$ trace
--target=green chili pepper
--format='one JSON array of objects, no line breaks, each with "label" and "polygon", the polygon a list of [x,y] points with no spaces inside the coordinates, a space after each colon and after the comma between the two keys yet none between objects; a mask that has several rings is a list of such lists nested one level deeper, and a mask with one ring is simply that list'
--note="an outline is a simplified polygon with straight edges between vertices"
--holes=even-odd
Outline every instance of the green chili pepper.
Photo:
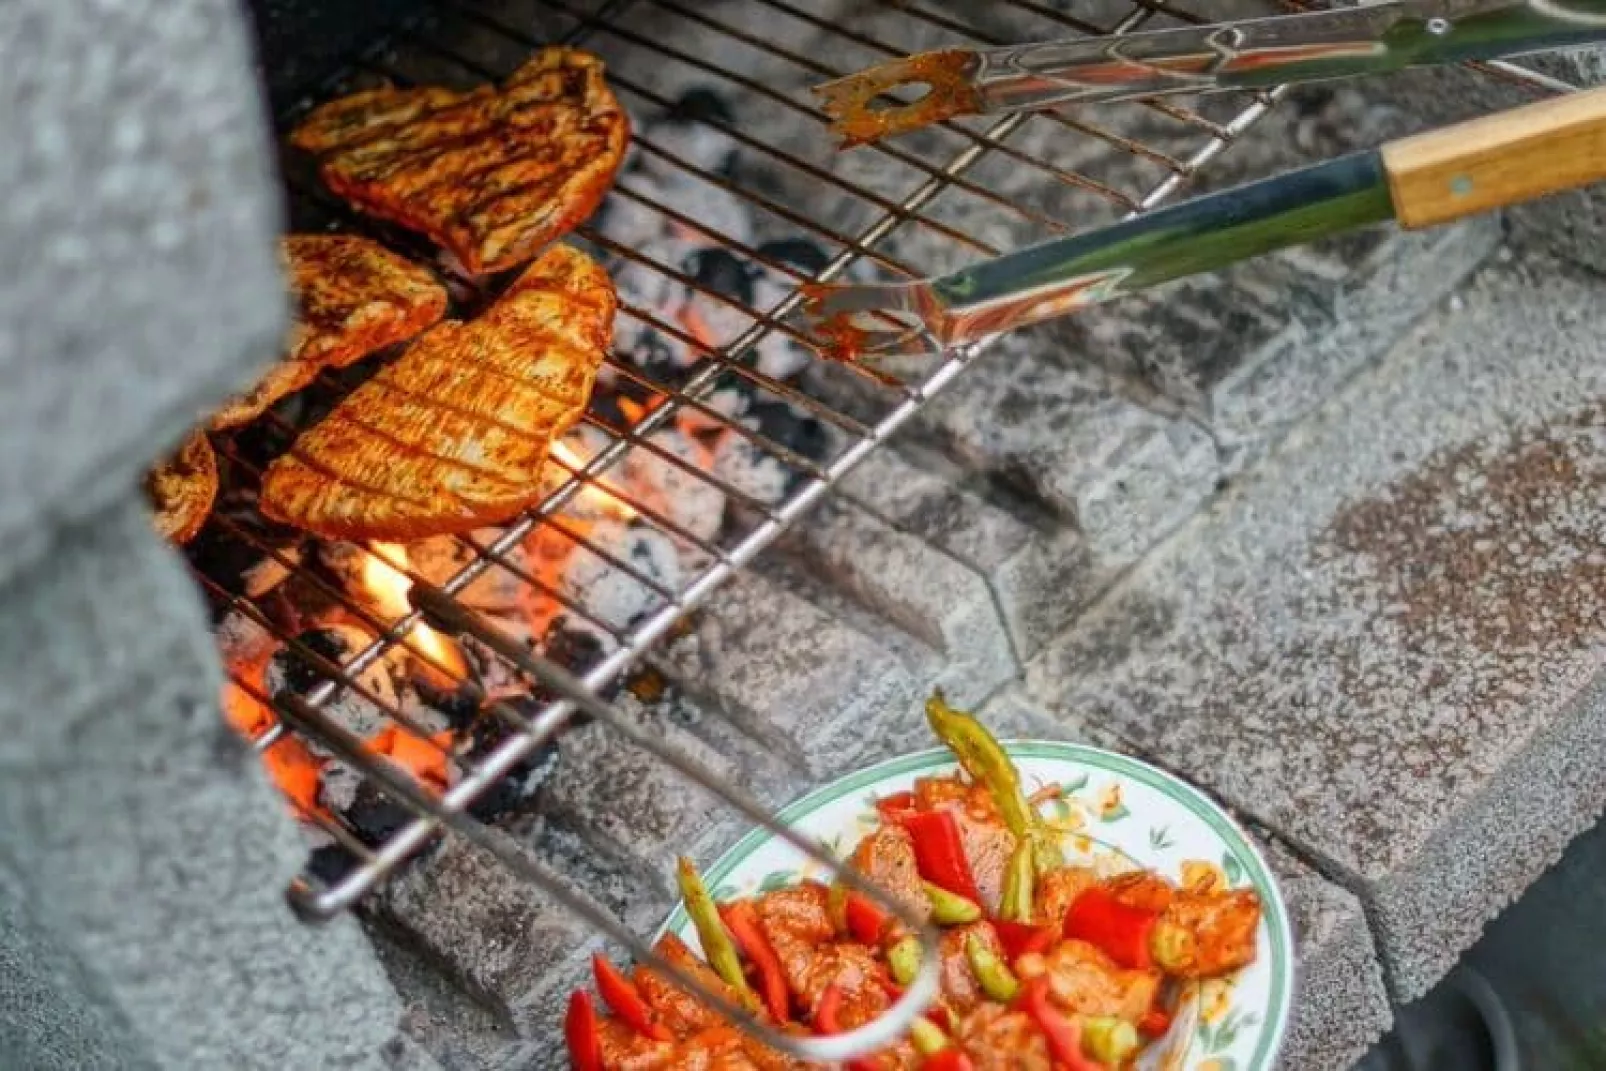
[{"label": "green chili pepper", "polygon": [[887,953],[889,967],[893,980],[900,986],[908,986],[913,982],[919,971],[923,957],[923,952],[920,940],[917,936],[910,934],[898,940]]},{"label": "green chili pepper", "polygon": [[947,926],[961,925],[979,920],[983,914],[981,906],[968,898],[957,895],[927,881],[922,884],[932,908],[932,918],[938,925]]},{"label": "green chili pepper", "polygon": [[1037,870],[1044,872],[1064,866],[1064,859],[1052,831],[1046,828],[1032,809],[1021,786],[1018,771],[1004,749],[985,727],[972,716],[948,706],[939,689],[928,700],[926,706],[927,719],[934,733],[951,750],[970,777],[989,791],[1007,827],[1019,840],[1029,840],[1034,846]]},{"label": "green chili pepper", "polygon": [[687,912],[695,927],[707,961],[721,979],[731,986],[747,1009],[757,1012],[760,1007],[759,999],[747,982],[735,947],[720,918],[717,907],[691,861],[681,856],[677,863],[677,879]]},{"label": "green chili pepper", "polygon": [[1019,983],[1004,961],[973,932],[967,936],[965,949],[968,961],[984,992],[989,999],[1006,1003],[1013,1000],[1019,989]]},{"label": "green chili pepper", "polygon": [[910,1025],[910,1039],[916,1050],[923,1056],[931,1056],[949,1047],[950,1043],[948,1036],[935,1024],[927,1018],[921,1016],[915,1018]]},{"label": "green chili pepper", "polygon": [[1085,1053],[1101,1063],[1110,1066],[1121,1066],[1139,1047],[1140,1041],[1137,1031],[1131,1023],[1114,1016],[1096,1016],[1083,1019],[1082,1046]]},{"label": "green chili pepper", "polygon": [[1035,865],[1033,848],[1029,841],[1023,840],[1018,843],[1010,858],[1005,875],[1005,880],[998,917],[1006,921],[1031,923],[1034,910]]}]

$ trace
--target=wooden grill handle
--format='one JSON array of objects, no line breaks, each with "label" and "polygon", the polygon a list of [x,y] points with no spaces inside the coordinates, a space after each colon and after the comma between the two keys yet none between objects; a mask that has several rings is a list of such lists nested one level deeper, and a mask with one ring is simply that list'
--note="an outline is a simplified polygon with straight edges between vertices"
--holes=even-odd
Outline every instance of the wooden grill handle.
[{"label": "wooden grill handle", "polygon": [[1603,87],[1533,104],[1387,143],[1380,149],[1397,218],[1406,229],[1424,228],[1606,179],[1606,91]]}]

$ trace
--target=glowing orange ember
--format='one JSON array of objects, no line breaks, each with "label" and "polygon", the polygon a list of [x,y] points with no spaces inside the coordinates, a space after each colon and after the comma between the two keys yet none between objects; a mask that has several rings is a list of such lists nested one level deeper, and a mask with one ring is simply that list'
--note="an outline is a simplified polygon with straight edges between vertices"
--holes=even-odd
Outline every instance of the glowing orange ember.
[{"label": "glowing orange ember", "polygon": [[[638,515],[637,509],[628,501],[605,479],[599,479],[583,481],[577,498],[584,508],[592,513],[629,521]],[[589,459],[572,441],[556,441],[550,448],[551,455],[568,471],[572,473],[581,470]]]},{"label": "glowing orange ember", "polygon": [[[298,817],[305,819],[325,813],[318,800],[322,762],[298,739],[286,734],[262,752],[262,760],[271,779],[289,800]],[[271,710],[248,691],[233,682],[224,685],[222,700],[225,716],[230,726],[253,743],[273,728],[277,722]]]},{"label": "glowing orange ember", "polygon": [[[370,545],[363,561],[361,582],[382,617],[397,620],[412,611],[407,596],[413,582],[404,572],[408,562],[407,550],[399,544],[374,542]],[[422,621],[414,626],[408,638],[416,667],[438,685],[453,687],[467,675],[467,667],[462,655],[454,643]]]}]

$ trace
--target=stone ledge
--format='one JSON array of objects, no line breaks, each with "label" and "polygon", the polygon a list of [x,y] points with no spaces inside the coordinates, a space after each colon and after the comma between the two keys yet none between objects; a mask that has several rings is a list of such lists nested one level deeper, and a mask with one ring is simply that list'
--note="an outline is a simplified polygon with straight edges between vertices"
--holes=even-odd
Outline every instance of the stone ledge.
[{"label": "stone ledge", "polygon": [[1396,1001],[1422,993],[1475,937],[1482,923],[1522,891],[1606,803],[1601,717],[1585,697],[1606,659],[1606,562],[1600,505],[1606,478],[1606,373],[1599,347],[1606,320],[1599,283],[1542,254],[1531,252],[1485,271],[1350,389],[1297,431],[1231,495],[1188,525],[1028,667],[1026,694],[1053,713],[1107,725],[1331,865],[1373,904]]}]

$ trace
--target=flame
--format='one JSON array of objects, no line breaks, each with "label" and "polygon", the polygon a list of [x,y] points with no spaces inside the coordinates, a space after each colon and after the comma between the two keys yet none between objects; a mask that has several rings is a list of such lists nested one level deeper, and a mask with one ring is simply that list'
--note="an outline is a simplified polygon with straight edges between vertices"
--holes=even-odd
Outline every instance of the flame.
[{"label": "flame", "polygon": [[[412,608],[407,596],[413,582],[404,572],[409,559],[405,547],[398,544],[374,542],[370,544],[363,561],[361,583],[383,618],[398,619],[410,613]],[[424,622],[418,622],[408,637],[415,663],[421,672],[452,689],[467,676],[467,665],[456,645]]]},{"label": "flame", "polygon": [[[584,508],[592,513],[625,521],[635,518],[639,511],[618,492],[616,488],[606,480],[600,479],[583,481],[577,499]],[[581,470],[590,458],[577,446],[568,441],[554,441],[550,448],[551,454],[571,473]]]}]

